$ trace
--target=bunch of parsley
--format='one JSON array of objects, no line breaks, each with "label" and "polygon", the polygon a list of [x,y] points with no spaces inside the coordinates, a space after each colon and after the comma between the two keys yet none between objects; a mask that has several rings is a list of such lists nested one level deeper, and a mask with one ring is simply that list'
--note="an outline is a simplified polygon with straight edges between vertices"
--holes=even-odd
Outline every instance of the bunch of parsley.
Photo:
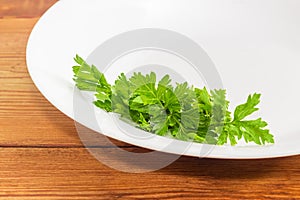
[{"label": "bunch of parsley", "polygon": [[209,91],[205,88],[202,89],[191,87],[186,83],[177,83],[176,87],[171,86],[171,78],[167,75],[157,82],[155,73],[144,75],[140,73],[134,73],[134,75],[128,78],[124,73],[120,74],[114,85],[109,84],[104,75],[94,65],[90,66],[83,59],[77,55],[74,59],[78,65],[73,67],[74,79],[77,87],[81,90],[95,92],[96,101],[93,103],[98,107],[108,112],[113,112],[119,114],[122,119],[146,131],[159,135],[172,137],[180,140],[222,145],[230,141],[231,145],[236,145],[238,140],[242,138],[247,142],[254,142],[259,145],[267,143],[274,143],[273,135],[266,129],[267,123],[260,118],[255,120],[244,119],[259,109],[256,107],[260,101],[260,94],[249,95],[247,102],[241,105],[237,106],[232,117],[228,109],[229,101],[226,100],[226,91],[221,89]]}]

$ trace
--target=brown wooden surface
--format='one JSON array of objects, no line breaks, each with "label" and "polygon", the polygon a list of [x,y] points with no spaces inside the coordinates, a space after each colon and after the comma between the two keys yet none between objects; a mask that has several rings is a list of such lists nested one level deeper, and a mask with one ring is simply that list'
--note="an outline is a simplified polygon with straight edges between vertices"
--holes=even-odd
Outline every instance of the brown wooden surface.
[{"label": "brown wooden surface", "polygon": [[[218,160],[183,157],[164,169],[149,173],[141,174],[132,174],[120,172],[109,168],[99,162],[84,148],[77,135],[74,122],[56,109],[40,94],[32,82],[26,69],[25,56],[26,43],[31,30],[43,12],[50,6],[55,3],[55,0],[0,0],[0,199],[140,199],[269,199],[300,199],[300,156],[263,160]],[[119,146],[129,151],[140,151],[140,149],[123,143],[114,141]],[[100,146],[95,148],[106,148],[109,156],[110,147]]]}]

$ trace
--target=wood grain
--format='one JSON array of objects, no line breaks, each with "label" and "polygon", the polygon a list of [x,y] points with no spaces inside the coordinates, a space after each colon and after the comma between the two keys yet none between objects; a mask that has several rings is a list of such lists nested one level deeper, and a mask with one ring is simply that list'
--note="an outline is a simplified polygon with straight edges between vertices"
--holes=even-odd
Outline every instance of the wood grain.
[{"label": "wood grain", "polygon": [[45,12],[51,5],[57,1],[53,0],[0,0],[0,18],[16,18],[14,17],[23,18],[29,18],[37,16],[39,16]]},{"label": "wood grain", "polygon": [[[168,167],[159,171],[138,175],[119,172],[108,168],[100,163],[89,155],[84,149],[78,148],[71,148],[35,149],[29,148],[9,149],[5,148],[0,150],[0,162],[1,168],[0,175],[1,179],[0,186],[0,196],[10,195],[11,198],[16,197],[24,199],[183,199],[183,197],[190,199],[202,197],[204,199],[276,199],[299,199],[299,183],[300,179],[299,168],[300,161],[295,162],[294,158],[273,159],[266,162],[265,160],[247,161],[229,161],[202,159],[183,157]],[[289,165],[293,162],[293,166]]]},{"label": "wood grain", "polygon": [[2,127],[0,141],[0,146],[33,145],[54,145],[58,146],[63,145],[76,145],[82,146],[75,133],[76,131],[73,121],[61,113],[48,102],[39,92],[34,85],[28,73],[26,66],[25,51],[28,38],[32,28],[37,21],[37,18],[27,19],[13,18],[15,19],[5,19],[0,19],[0,127]]},{"label": "wood grain", "polygon": [[[79,125],[75,126],[74,122],[51,105],[38,91],[31,80],[26,67],[25,51],[28,38],[33,27],[39,18],[57,0],[0,0],[0,199],[6,200],[13,199],[25,200],[30,199],[134,199],[300,199],[300,156],[284,158],[261,160],[219,160],[182,157],[168,167],[151,173],[133,174],[120,172],[109,168],[94,158],[85,147],[84,144],[94,150],[101,151],[109,163],[116,163],[129,167],[134,167],[125,159],[119,157],[115,150],[117,145],[127,151],[140,153],[149,151],[119,141],[111,140],[116,146],[106,143],[102,136]],[[147,162],[134,163],[135,167],[147,167]],[[79,139],[77,129],[84,133],[87,137]],[[159,158],[153,162],[161,162]]]}]

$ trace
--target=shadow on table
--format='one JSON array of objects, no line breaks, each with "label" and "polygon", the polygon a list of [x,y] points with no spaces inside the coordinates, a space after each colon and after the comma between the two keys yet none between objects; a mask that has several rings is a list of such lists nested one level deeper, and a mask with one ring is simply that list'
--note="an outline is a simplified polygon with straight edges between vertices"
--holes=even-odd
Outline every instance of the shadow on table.
[{"label": "shadow on table", "polygon": [[[116,140],[110,139],[79,124],[76,124],[77,129],[80,133],[81,141],[84,145],[83,148],[86,148],[97,160],[103,164],[120,171],[133,172],[141,173],[142,172],[153,171],[153,167],[157,167],[156,172],[182,176],[203,177],[207,177],[219,179],[239,179],[243,178],[248,179],[254,179],[258,177],[269,177],[271,173],[275,177],[279,170],[284,170],[284,164],[288,158],[265,159],[251,160],[232,160],[210,159],[191,157],[174,155],[163,153],[153,154],[153,157],[149,159],[136,159],[136,156],[128,156],[127,152],[135,153],[141,157],[146,153],[153,152],[146,149],[133,146]],[[159,168],[161,162],[165,162],[166,159],[173,160],[162,168]]]},{"label": "shadow on table", "polygon": [[[176,161],[176,155],[172,155],[164,153],[153,154],[156,158],[143,159],[139,159],[135,156],[129,157],[120,152],[115,148],[93,147],[95,148],[87,148],[99,162],[119,171],[134,173],[156,173],[194,177],[206,177],[214,179],[253,179],[280,175],[289,166],[283,165],[288,158],[265,159],[255,160],[231,160],[209,159],[181,156]],[[121,146],[120,148],[125,151],[134,152],[142,156],[151,151],[142,148],[131,146]],[[158,168],[161,162],[165,162],[173,157],[175,161],[162,168]],[[153,167],[157,167],[157,170],[153,170]]]},{"label": "shadow on table", "polygon": [[286,158],[267,159],[253,160],[228,160],[214,159],[196,158],[183,156],[166,168],[162,169],[162,172],[166,173],[170,173],[185,176],[191,176],[195,177],[198,176],[202,176],[214,178],[219,179],[250,179],[260,177],[260,178],[265,176],[269,178],[270,174],[275,175],[274,173],[278,172],[278,167],[283,163]]}]

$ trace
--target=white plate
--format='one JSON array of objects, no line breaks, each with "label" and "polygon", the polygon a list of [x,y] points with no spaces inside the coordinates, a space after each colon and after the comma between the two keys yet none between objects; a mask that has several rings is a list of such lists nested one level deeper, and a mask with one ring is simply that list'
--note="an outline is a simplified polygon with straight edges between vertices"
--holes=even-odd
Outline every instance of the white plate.
[{"label": "white plate", "polygon": [[[300,84],[300,11],[300,0],[245,0],[241,1],[231,0],[102,0],[63,0],[58,2],[44,14],[33,30],[27,46],[27,63],[30,74],[34,82],[43,95],[56,107],[68,116],[86,126],[107,136],[139,146],[159,151],[192,156],[199,156],[203,148],[210,148],[209,153],[200,156],[214,158],[233,158],[238,159],[279,157],[283,156],[298,155],[300,151],[299,141],[300,137],[300,116],[300,93],[298,92]],[[122,133],[108,114],[96,110],[96,120],[102,120],[101,129],[93,124],[88,116],[95,112],[94,108],[90,101],[81,93],[74,89],[71,67],[74,63],[72,58],[77,54],[85,58],[105,41],[119,34],[143,28],[152,28],[168,30],[184,35],[194,41],[201,46],[213,61],[221,77],[224,87],[228,92],[228,98],[231,102],[231,109],[235,106],[244,102],[248,94],[255,92],[262,92],[262,99],[259,115],[269,123],[269,128],[275,136],[276,144],[269,146],[238,145],[234,147],[228,146],[214,146],[192,143],[182,153],[182,148],[164,148],[166,144],[175,142],[171,139],[157,136],[147,140]],[[75,102],[82,102],[87,108],[82,110],[83,116],[75,116],[73,107]],[[137,54],[130,59],[119,59],[120,63],[124,64],[134,60],[138,63]],[[162,62],[166,61],[170,55],[160,54]],[[176,141],[176,145],[186,145],[186,143]],[[109,75],[109,80],[113,80],[113,75]],[[174,58],[175,66],[177,58]]]}]

